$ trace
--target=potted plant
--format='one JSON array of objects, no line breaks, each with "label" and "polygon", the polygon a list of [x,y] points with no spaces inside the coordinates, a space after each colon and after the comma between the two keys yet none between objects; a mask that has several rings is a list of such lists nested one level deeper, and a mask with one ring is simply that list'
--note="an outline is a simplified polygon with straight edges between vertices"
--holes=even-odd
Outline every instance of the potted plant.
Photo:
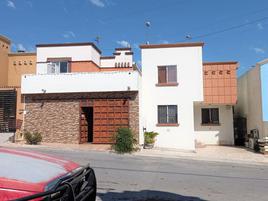
[{"label": "potted plant", "polygon": [[147,149],[152,149],[154,147],[155,139],[155,137],[159,134],[155,132],[145,132],[144,135],[144,148]]}]

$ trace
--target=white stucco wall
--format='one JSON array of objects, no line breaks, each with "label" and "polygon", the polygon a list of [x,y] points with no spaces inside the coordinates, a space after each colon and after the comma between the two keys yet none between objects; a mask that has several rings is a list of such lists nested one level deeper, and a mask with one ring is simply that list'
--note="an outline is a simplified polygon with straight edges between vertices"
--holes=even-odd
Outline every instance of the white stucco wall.
[{"label": "white stucco wall", "polygon": [[22,94],[37,94],[44,93],[44,89],[46,93],[67,93],[90,92],[99,92],[122,91],[139,91],[139,80],[140,74],[136,71],[131,71],[129,72],[112,72],[80,73],[71,73],[48,75],[22,75],[22,84],[21,86]]},{"label": "white stucco wall", "polygon": [[247,119],[247,127],[248,133],[253,129],[258,129],[260,134],[261,139],[264,135],[263,129],[262,108],[261,85],[260,76],[260,66],[257,65],[257,66],[253,68],[245,74],[238,79],[238,102],[236,106],[235,107],[235,112],[236,116],[240,116],[248,118]]},{"label": "white stucco wall", "polygon": [[[223,105],[204,105],[200,103],[196,103],[194,107],[194,115],[195,123],[194,128],[195,126],[196,139],[197,143],[199,143],[207,145],[234,145],[234,141],[233,120],[233,115],[232,108],[231,106]],[[219,108],[219,119],[220,125],[218,126],[206,126],[202,125],[202,118],[201,109],[204,108]]]},{"label": "white stucco wall", "polygon": [[83,45],[79,46],[69,46],[49,47],[37,47],[37,74],[46,74],[47,72],[47,64],[41,62],[47,62],[47,58],[59,58],[68,57],[72,58],[72,61],[93,61],[98,65],[100,65],[100,54],[90,45]]},{"label": "white stucco wall", "polygon": [[100,63],[101,61],[101,66],[102,68],[109,67],[114,67],[115,65],[115,59],[101,59]]},{"label": "white stucco wall", "polygon": [[[160,133],[157,137],[156,146],[159,147],[173,148],[189,150],[195,150],[195,142],[193,102],[196,101],[203,101],[203,89],[202,56],[202,47],[174,47],[172,48],[142,49],[142,86],[141,115],[142,122],[140,128],[144,127],[148,131],[154,131]],[[175,127],[160,127],[156,126],[157,122],[157,105],[178,105],[178,120],[179,126]],[[179,85],[174,87],[157,87],[158,79],[158,65],[177,65],[177,80]],[[143,139],[143,131],[140,134],[140,139]]]}]

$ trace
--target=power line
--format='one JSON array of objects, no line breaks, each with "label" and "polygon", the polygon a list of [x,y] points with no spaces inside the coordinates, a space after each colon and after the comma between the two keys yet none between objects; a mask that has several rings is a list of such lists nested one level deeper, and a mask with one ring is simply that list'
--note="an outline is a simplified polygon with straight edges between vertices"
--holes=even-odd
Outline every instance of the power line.
[{"label": "power line", "polygon": [[[265,17],[255,20],[245,23],[233,26],[227,28],[212,32],[200,35],[195,36],[190,38],[191,39],[196,39],[203,38],[214,35],[226,32],[233,30],[238,29],[251,24],[255,24],[255,23],[263,21],[268,20],[268,17]],[[185,41],[188,39],[184,40]]]}]

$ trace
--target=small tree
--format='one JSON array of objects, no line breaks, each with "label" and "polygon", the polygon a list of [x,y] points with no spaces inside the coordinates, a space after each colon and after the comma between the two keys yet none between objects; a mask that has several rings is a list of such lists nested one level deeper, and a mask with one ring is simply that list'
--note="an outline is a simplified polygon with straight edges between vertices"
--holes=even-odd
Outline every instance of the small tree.
[{"label": "small tree", "polygon": [[130,153],[134,151],[134,146],[136,143],[136,139],[135,141],[134,136],[131,130],[132,129],[126,128],[119,128],[116,133],[114,137],[115,144],[111,147],[118,153]]},{"label": "small tree", "polygon": [[25,132],[24,134],[24,138],[25,138],[27,144],[36,145],[40,143],[42,141],[42,137],[41,133],[37,132],[32,132],[34,133],[29,132]]}]

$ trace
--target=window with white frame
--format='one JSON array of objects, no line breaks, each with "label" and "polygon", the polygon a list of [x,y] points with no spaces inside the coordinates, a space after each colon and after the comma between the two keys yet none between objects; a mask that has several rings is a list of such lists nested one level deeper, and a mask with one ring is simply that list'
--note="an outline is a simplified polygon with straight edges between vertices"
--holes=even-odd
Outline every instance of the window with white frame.
[{"label": "window with white frame", "polygon": [[158,124],[177,124],[178,122],[178,118],[177,105],[158,105]]},{"label": "window with white frame", "polygon": [[47,66],[47,73],[49,74],[53,74],[68,73],[69,71],[69,65],[68,61],[57,61],[53,62],[49,62]]}]

